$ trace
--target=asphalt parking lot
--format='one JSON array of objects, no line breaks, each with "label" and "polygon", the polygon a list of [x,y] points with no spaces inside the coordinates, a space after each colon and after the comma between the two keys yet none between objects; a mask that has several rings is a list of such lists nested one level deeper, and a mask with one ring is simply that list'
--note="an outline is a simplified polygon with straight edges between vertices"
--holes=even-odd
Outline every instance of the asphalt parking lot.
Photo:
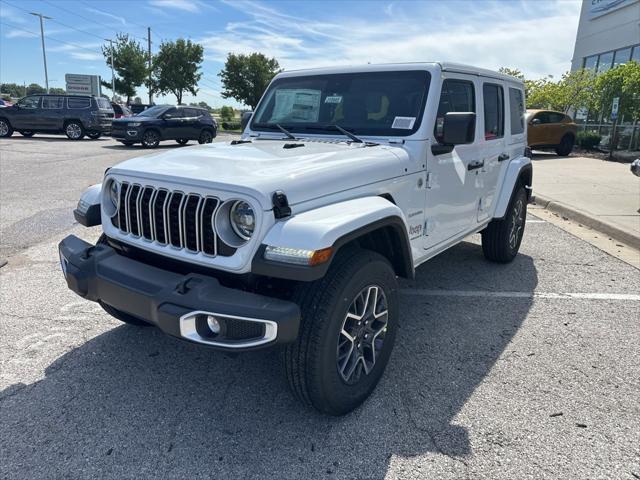
[{"label": "asphalt parking lot", "polygon": [[[58,136],[0,139],[0,255],[9,261],[0,271],[0,475],[1,479],[96,478],[451,479],[531,479],[640,478],[640,271],[530,213],[520,255],[508,266],[485,262],[477,238],[473,237],[419,268],[414,282],[403,282],[400,330],[389,366],[374,395],[358,410],[342,418],[327,418],[298,405],[289,393],[274,350],[230,357],[164,336],[156,329],[125,326],[66,289],[58,263],[57,242],[69,233],[95,241],[100,231],[75,225],[71,211],[84,187],[99,181],[106,167],[147,151],[124,147],[111,140],[71,142]],[[185,148],[168,141],[165,148]]]}]

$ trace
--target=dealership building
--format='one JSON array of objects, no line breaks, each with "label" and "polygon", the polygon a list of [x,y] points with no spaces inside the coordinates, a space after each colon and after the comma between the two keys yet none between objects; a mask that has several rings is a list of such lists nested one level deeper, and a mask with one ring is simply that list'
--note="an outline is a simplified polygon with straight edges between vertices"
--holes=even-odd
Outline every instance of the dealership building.
[{"label": "dealership building", "polygon": [[[640,63],[640,0],[583,0],[571,69],[589,68],[601,73],[613,67],[632,60]],[[640,119],[620,118],[618,122],[618,148],[640,150]],[[576,116],[576,121],[583,125],[585,129],[596,131],[606,138],[611,132],[612,124],[609,110],[602,115],[598,115],[592,112]]]}]

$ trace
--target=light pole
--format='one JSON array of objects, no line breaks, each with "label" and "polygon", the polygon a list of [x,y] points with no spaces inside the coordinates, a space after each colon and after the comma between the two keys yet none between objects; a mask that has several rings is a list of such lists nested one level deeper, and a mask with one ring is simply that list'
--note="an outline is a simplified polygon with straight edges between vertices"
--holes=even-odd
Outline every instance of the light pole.
[{"label": "light pole", "polygon": [[107,40],[110,44],[111,60],[112,82],[112,101],[116,102],[115,101],[115,84],[114,63],[114,54],[113,41],[110,39],[105,39],[106,42]]},{"label": "light pole", "polygon": [[49,92],[47,65],[45,47],[45,39],[44,34],[43,19],[52,19],[52,18],[39,13],[31,12],[29,13],[33,15],[39,17],[40,22],[41,38],[43,56],[44,66],[45,78],[45,82],[46,92],[49,93]]}]

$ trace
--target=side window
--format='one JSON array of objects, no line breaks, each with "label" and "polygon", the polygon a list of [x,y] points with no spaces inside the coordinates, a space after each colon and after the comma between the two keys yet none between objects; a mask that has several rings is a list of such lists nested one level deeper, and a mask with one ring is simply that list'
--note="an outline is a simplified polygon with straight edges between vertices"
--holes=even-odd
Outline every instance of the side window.
[{"label": "side window", "polygon": [[70,109],[85,109],[90,107],[91,103],[91,99],[87,97],[67,97],[67,107]]},{"label": "side window", "polygon": [[451,112],[475,112],[475,95],[473,83],[469,81],[453,79],[447,79],[443,82],[439,105],[434,128],[434,135],[437,141],[441,141],[443,132],[444,118],[445,114]]},{"label": "side window", "polygon": [[498,139],[504,137],[504,92],[501,86],[494,84],[484,84],[483,87],[485,135],[486,140]]},{"label": "side window", "polygon": [[196,118],[201,116],[200,111],[199,111],[196,109],[189,108],[185,108],[184,110],[183,108],[184,114],[184,116],[188,118]]},{"label": "side window", "polygon": [[183,118],[182,109],[173,108],[169,108],[171,109],[166,110],[163,115],[169,116],[172,118]]},{"label": "side window", "polygon": [[47,97],[43,97],[42,104],[42,108],[45,109],[59,109],[63,108],[63,105],[64,97],[55,97],[45,96]]},{"label": "side window", "polygon": [[22,99],[18,102],[18,104],[21,108],[30,109],[35,109],[39,107],[40,100],[41,96],[30,96]]},{"label": "side window", "polygon": [[524,112],[525,114],[524,106],[523,95],[521,90],[514,88],[509,88],[510,119],[511,131],[511,135],[524,133]]},{"label": "side window", "polygon": [[565,117],[564,114],[557,113],[553,112],[549,112],[549,122],[547,123],[561,123]]},{"label": "side window", "polygon": [[540,112],[533,118],[540,121],[538,122],[541,124],[546,124],[551,123],[550,120],[550,116],[549,112]]}]

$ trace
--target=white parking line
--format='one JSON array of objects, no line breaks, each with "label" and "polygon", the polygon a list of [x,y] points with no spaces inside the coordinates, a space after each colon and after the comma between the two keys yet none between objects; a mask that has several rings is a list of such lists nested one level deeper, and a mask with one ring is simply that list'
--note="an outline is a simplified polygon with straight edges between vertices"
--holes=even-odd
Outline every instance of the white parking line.
[{"label": "white parking line", "polygon": [[571,299],[594,300],[640,301],[640,295],[634,294],[602,293],[562,293],[540,292],[493,291],[471,291],[449,290],[406,289],[399,289],[402,294],[428,297],[433,296],[468,297],[507,298],[531,298],[554,299]]}]

